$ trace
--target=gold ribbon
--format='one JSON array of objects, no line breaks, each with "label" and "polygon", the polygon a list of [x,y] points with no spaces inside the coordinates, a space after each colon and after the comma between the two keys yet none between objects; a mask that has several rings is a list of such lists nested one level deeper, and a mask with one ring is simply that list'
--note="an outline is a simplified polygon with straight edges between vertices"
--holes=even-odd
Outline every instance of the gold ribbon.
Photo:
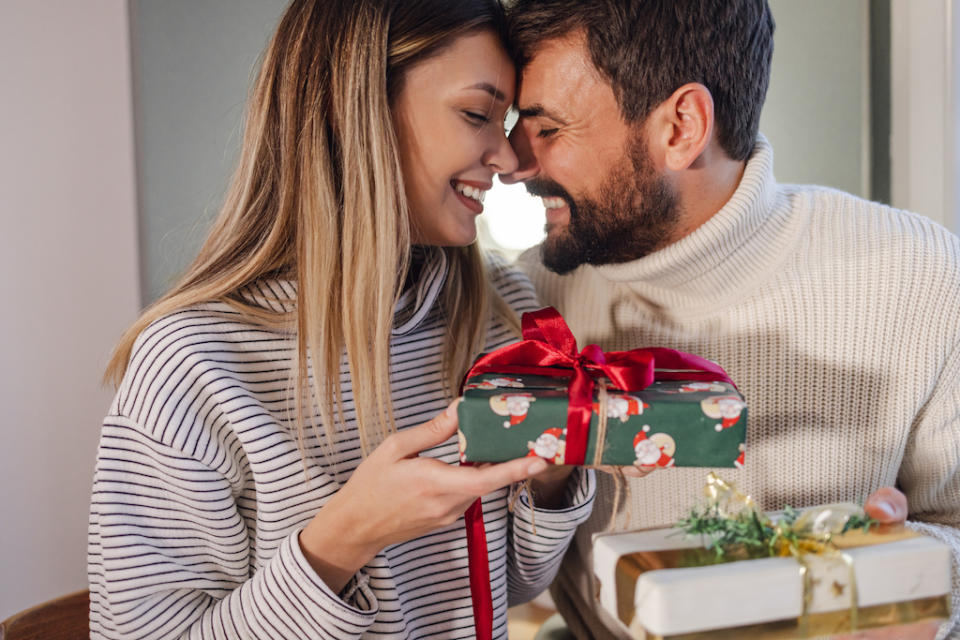
[{"label": "gold ribbon", "polygon": [[[886,527],[883,535],[843,531],[851,517],[864,515],[859,506],[848,504],[832,504],[805,510],[791,524],[782,520],[774,522],[759,510],[755,502],[711,471],[704,488],[704,494],[719,517],[735,519],[750,512],[774,530],[771,549],[773,556],[793,556],[798,561],[803,595],[801,615],[793,621],[778,621],[734,629],[686,634],[671,637],[687,639],[702,638],[737,637],[749,630],[751,637],[765,638],[808,637],[812,634],[854,632],[858,629],[944,617],[948,614],[948,604],[946,596],[860,609],[853,558],[841,549],[892,542],[918,535],[904,527]],[[618,616],[630,628],[636,627],[634,603],[632,597],[637,580],[647,570],[701,566],[718,562],[717,556],[703,548],[638,552],[624,555],[618,561],[616,569]],[[813,556],[835,560],[844,564],[848,580],[848,585],[835,585],[839,589],[849,588],[850,606],[845,610],[813,614],[811,610],[814,594],[815,572],[809,560]]]},{"label": "gold ribbon", "polygon": [[756,510],[756,505],[751,497],[738,491],[732,484],[728,483],[711,471],[708,475],[704,490],[705,496],[718,510],[720,516],[728,518],[735,517],[746,509]]},{"label": "gold ribbon", "polygon": [[[798,563],[803,587],[802,611],[798,624],[801,637],[808,637],[811,608],[813,597],[814,573],[807,559],[808,555],[833,558],[843,563],[847,571],[850,600],[849,610],[850,632],[856,631],[858,627],[858,596],[853,559],[832,545],[834,537],[842,533],[846,525],[854,515],[862,515],[862,510],[854,504],[832,504],[806,510],[792,523],[786,523],[782,520],[773,524],[776,555],[792,555]],[[762,518],[769,521],[758,509],[754,501],[718,476],[713,472],[709,472],[704,493],[722,517],[735,517],[745,511],[752,511]]]}]

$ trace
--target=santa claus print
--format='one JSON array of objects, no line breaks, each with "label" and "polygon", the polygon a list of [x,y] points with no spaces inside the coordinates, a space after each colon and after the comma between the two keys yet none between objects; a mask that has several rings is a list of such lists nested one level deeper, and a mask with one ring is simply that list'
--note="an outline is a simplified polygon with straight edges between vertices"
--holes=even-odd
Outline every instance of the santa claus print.
[{"label": "santa claus print", "polygon": [[537,456],[545,459],[553,464],[564,465],[565,449],[565,429],[555,428],[549,428],[542,433],[534,442],[528,442],[527,446],[529,450],[527,457]]},{"label": "santa claus print", "polygon": [[472,382],[465,385],[464,389],[484,389],[488,390],[500,388],[524,388],[524,385],[520,379],[508,377],[499,377],[477,382]]},{"label": "santa claus print", "polygon": [[459,456],[460,462],[467,462],[465,454],[467,445],[467,441],[465,435],[459,428],[457,432],[458,436]]},{"label": "santa claus print", "polygon": [[742,442],[739,445],[739,453],[738,457],[734,460],[734,466],[739,469],[743,469],[745,462],[745,446]]},{"label": "santa claus print", "polygon": [[499,394],[491,397],[489,401],[492,411],[497,414],[509,418],[502,423],[503,428],[509,428],[521,422],[526,418],[530,405],[536,399],[531,393],[512,393],[510,394]]},{"label": "santa claus print", "polygon": [[742,399],[736,396],[711,396],[701,401],[702,410],[706,416],[720,421],[714,427],[718,432],[728,428],[736,424],[739,420],[743,410],[746,406]]},{"label": "santa claus print", "polygon": [[645,424],[642,429],[636,435],[633,441],[636,458],[633,464],[641,466],[655,466],[664,468],[673,466],[674,462],[673,456],[676,450],[675,440],[667,434],[659,433],[649,434],[650,426]]},{"label": "santa claus print", "polygon": [[[626,394],[608,395],[606,408],[607,418],[618,419],[622,422],[626,422],[630,416],[642,415],[644,410],[649,408],[649,404],[642,402],[639,398]],[[595,413],[599,413],[599,403],[593,403],[593,409]]]},{"label": "santa claus print", "polygon": [[680,387],[680,391],[689,393],[696,392],[723,392],[727,390],[727,387],[720,383],[712,382],[689,382],[684,384]]}]

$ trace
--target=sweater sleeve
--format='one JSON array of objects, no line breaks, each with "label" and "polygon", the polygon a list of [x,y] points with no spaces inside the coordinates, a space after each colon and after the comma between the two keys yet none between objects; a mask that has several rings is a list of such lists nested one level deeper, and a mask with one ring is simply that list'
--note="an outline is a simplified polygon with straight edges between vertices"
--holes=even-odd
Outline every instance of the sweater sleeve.
[{"label": "sweater sleeve", "polygon": [[508,601],[510,606],[531,600],[547,588],[555,576],[578,525],[586,521],[592,510],[596,488],[596,471],[580,467],[573,471],[568,481],[564,499],[565,506],[559,509],[545,510],[532,505],[527,489],[521,490],[511,517],[510,542],[508,546]]},{"label": "sweater sleeve", "polygon": [[240,512],[244,508],[257,508],[255,504],[244,505],[233,483],[184,452],[157,442],[128,419],[109,417],[103,428],[92,494],[88,550],[91,638],[156,639],[248,639],[277,640],[309,637],[331,639],[357,638],[374,623],[379,606],[363,572],[354,577],[347,601],[332,592],[307,563],[298,543],[299,529],[281,539],[271,558],[254,571],[250,533]]},{"label": "sweater sleeve", "polygon": [[914,424],[899,475],[899,483],[907,497],[909,509],[909,525],[919,532],[941,540],[951,548],[953,556],[952,618],[941,628],[939,638],[960,637],[960,343],[958,343],[947,360],[932,394]]}]

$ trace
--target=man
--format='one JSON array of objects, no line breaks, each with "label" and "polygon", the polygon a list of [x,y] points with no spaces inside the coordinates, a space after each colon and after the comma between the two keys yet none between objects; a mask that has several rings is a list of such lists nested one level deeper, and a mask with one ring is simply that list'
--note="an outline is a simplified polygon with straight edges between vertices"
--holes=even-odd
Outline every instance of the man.
[{"label": "man", "polygon": [[[764,0],[517,0],[511,11],[511,33],[522,72],[518,96],[520,120],[510,136],[522,164],[511,180],[525,180],[529,192],[544,197],[548,238],[521,259],[545,303],[561,310],[581,344],[598,342],[605,350],[666,345],[718,361],[739,385],[750,407],[745,468],[722,471],[767,509],[864,500],[869,494],[868,512],[885,521],[908,519],[909,526],[946,542],[960,555],[960,240],[929,220],[824,188],[777,185],[773,176],[773,151],[757,129],[769,76],[774,21]],[[613,482],[603,476],[591,520],[581,528],[553,590],[558,605],[577,637],[614,637],[590,594],[590,535],[609,525]],[[670,468],[630,482],[630,527],[666,525],[684,516],[704,484],[705,470]],[[957,613],[940,634],[956,630]]]}]

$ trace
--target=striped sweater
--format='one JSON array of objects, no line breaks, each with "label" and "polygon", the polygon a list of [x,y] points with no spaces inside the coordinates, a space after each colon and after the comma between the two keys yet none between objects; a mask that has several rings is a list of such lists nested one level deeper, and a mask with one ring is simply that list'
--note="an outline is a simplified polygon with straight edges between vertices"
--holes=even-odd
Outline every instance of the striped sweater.
[{"label": "striped sweater", "polygon": [[[699,229],[668,247],[630,263],[582,267],[564,277],[546,271],[534,250],[521,259],[542,301],[560,309],[581,344],[596,343],[608,350],[650,346],[673,347],[719,361],[739,386],[749,406],[745,468],[717,470],[769,509],[861,500],[881,486],[899,486],[908,497],[910,526],[951,546],[954,553],[954,610],[951,637],[960,637],[960,349],[960,239],[927,219],[820,187],[778,185],[773,176],[773,150],[762,136],[730,201]],[[580,637],[609,638],[595,615],[589,586],[591,533],[607,526],[615,486],[601,473],[593,516],[580,530],[559,578],[558,605]],[[675,468],[632,481],[631,499],[619,503],[633,515],[629,526],[650,527],[675,522],[701,493],[706,469]]]},{"label": "striped sweater", "polygon": [[[299,548],[298,533],[361,462],[349,374],[342,368],[345,425],[330,448],[308,434],[302,454],[289,415],[289,372],[295,345],[290,337],[246,322],[226,304],[208,304],[174,313],[153,323],[137,340],[130,365],[103,426],[92,494],[88,556],[91,638],[205,638],[278,640],[288,638],[469,638],[474,634],[463,520],[419,538],[385,548],[338,593],[333,593],[310,567]],[[550,582],[577,525],[589,515],[594,491],[592,471],[572,475],[565,510],[536,510],[535,520],[525,491],[508,513],[509,488],[483,497],[494,606],[494,637],[506,638],[506,606],[532,598]],[[437,302],[447,270],[443,252],[430,251],[417,282],[399,300],[391,342],[392,397],[398,429],[417,425],[440,413],[448,401],[441,387],[441,357],[445,328]],[[517,312],[537,307],[530,283],[516,271],[495,268],[494,286]],[[271,281],[250,288],[244,295],[276,310],[278,299],[293,299],[296,290],[289,282]],[[515,339],[506,327],[494,321],[488,329],[486,349],[496,348]],[[454,465],[459,457],[454,438],[423,453]]]}]

